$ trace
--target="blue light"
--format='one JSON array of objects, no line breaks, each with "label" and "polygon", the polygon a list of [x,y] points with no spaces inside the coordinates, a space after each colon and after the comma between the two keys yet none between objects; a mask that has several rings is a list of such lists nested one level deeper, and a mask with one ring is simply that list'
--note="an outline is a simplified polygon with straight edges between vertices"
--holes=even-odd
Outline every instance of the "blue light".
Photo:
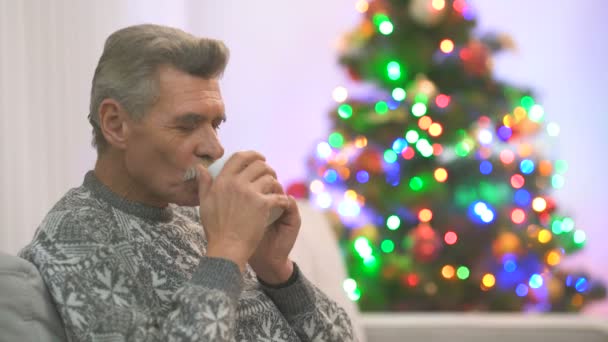
[{"label": "blue light", "polygon": [[467,6],[463,9],[463,13],[462,13],[465,20],[470,21],[474,19],[475,17],[475,13],[471,6]]},{"label": "blue light", "polygon": [[525,297],[528,293],[528,286],[527,286],[524,284],[519,284],[516,288],[516,294],[520,297]]},{"label": "blue light", "polygon": [[569,276],[567,276],[565,283],[567,284],[565,285],[569,287],[572,286],[573,278],[570,274]]},{"label": "blue light", "polygon": [[529,282],[529,284],[531,288],[537,289],[541,287],[543,284],[543,278],[538,274],[534,274],[530,277]]},{"label": "blue light", "polygon": [[333,169],[328,169],[324,174],[324,179],[329,183],[333,183],[337,180],[338,176],[338,173]]},{"label": "blue light", "polygon": [[517,264],[512,260],[507,260],[504,264],[503,266],[505,271],[510,273],[515,271],[517,268]]},{"label": "blue light", "polygon": [[503,141],[507,141],[512,135],[512,131],[509,127],[505,126],[501,126],[498,130],[497,134]]},{"label": "blue light", "polygon": [[482,161],[479,168],[481,173],[485,175],[487,175],[491,173],[493,169],[492,163],[488,161]]},{"label": "blue light", "polygon": [[524,189],[520,189],[516,191],[514,195],[514,199],[515,203],[523,207],[529,205],[531,201],[531,197],[530,193],[526,190]]},{"label": "blue light", "polygon": [[398,108],[400,103],[392,98],[386,101],[389,109],[392,110],[394,110]]},{"label": "blue light", "polygon": [[393,143],[392,148],[396,153],[401,154],[402,152],[408,145],[407,141],[403,138],[397,138]]},{"label": "blue light", "polygon": [[366,171],[362,170],[358,172],[357,171],[356,177],[358,182],[363,183],[367,183],[369,180],[369,173]]},{"label": "blue light", "polygon": [[488,224],[492,222],[495,217],[495,213],[494,209],[484,202],[479,201],[472,204],[469,208],[468,212],[469,216],[474,222],[479,223],[483,223]]},{"label": "blue light", "polygon": [[586,278],[582,277],[576,281],[575,286],[576,291],[581,293],[586,291],[589,287],[589,283]]},{"label": "blue light", "polygon": [[520,166],[520,170],[525,174],[529,174],[533,172],[535,168],[534,162],[533,161],[528,159],[525,159],[521,161]]}]

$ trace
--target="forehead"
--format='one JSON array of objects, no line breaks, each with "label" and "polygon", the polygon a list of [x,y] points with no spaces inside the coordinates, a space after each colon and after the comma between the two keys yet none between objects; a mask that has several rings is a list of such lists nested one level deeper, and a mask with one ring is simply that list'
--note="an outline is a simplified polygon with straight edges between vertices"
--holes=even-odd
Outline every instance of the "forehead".
[{"label": "forehead", "polygon": [[216,114],[224,112],[224,105],[221,94],[218,79],[205,79],[200,77],[194,76],[170,66],[161,66],[158,71],[158,81],[159,90],[157,104],[169,112],[175,114],[186,112],[198,112],[202,114],[210,112],[209,114]]}]

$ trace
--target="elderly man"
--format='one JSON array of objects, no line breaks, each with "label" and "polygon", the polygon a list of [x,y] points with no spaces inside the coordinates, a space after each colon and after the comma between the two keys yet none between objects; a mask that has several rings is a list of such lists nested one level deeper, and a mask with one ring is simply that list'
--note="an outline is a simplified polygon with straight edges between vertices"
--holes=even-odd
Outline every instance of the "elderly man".
[{"label": "elderly man", "polygon": [[[19,253],[38,267],[55,302],[71,341],[354,341],[350,320],[342,309],[310,283],[288,257],[300,228],[300,216],[294,199],[284,195],[273,170],[266,164],[263,156],[253,151],[235,153],[213,181],[205,167],[222,156],[224,152],[217,135],[220,124],[226,119],[218,82],[227,62],[228,51],[220,41],[198,38],[177,29],[153,25],[139,25],[116,31],[107,40],[92,82],[90,116],[98,158],[94,170],[86,174],[82,186],[70,190],[47,214],[32,242]],[[271,210],[281,208],[285,212],[273,225],[267,225]],[[196,169],[197,178],[186,177]]]}]

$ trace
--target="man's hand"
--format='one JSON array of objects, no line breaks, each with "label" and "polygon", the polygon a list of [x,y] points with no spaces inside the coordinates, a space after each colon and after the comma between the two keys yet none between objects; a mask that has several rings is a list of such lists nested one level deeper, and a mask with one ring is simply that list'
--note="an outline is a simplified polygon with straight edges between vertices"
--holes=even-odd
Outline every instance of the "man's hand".
[{"label": "man's hand", "polygon": [[234,261],[242,271],[264,236],[271,208],[280,207],[287,211],[291,206],[289,198],[282,193],[280,185],[276,179],[276,174],[265,162],[265,158],[257,152],[236,152],[227,162],[214,181],[206,169],[198,165],[200,209],[201,222],[205,231],[208,243],[207,255],[211,257],[220,257]]},{"label": "man's hand", "polygon": [[[289,196],[289,206],[282,215],[275,223],[268,227],[264,235],[255,252],[249,260],[250,264],[260,279],[269,284],[276,285],[286,282],[293,273],[293,263],[288,257],[293,247],[301,225],[301,217],[295,199]],[[282,188],[280,193],[283,193]]]}]

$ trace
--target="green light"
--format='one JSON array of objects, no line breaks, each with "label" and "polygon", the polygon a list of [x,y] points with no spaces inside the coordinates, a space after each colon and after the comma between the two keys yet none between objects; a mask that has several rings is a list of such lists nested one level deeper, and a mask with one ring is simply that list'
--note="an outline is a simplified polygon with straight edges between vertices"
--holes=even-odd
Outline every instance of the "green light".
[{"label": "green light", "polygon": [[364,259],[372,257],[372,251],[373,253],[369,240],[365,237],[359,237],[355,240],[354,245],[354,247],[358,254]]},{"label": "green light", "polygon": [[394,90],[393,88],[392,95],[393,99],[397,101],[403,101],[406,97],[406,91],[402,88],[395,88]]},{"label": "green light", "polygon": [[401,222],[398,216],[394,215],[392,215],[387,218],[386,224],[389,230],[395,230],[398,229],[400,226]]},{"label": "green light", "polygon": [[469,269],[465,266],[460,266],[457,270],[457,277],[462,280],[466,280],[469,277],[470,273]]},{"label": "green light", "polygon": [[344,141],[343,135],[337,132],[335,132],[329,135],[328,141],[331,146],[335,148],[339,148],[343,145]]},{"label": "green light", "polygon": [[383,21],[379,26],[379,31],[384,35],[388,35],[392,33],[394,28],[392,23],[389,21]]},{"label": "green light", "polygon": [[364,258],[363,262],[366,267],[369,268],[375,268],[377,265],[377,260],[372,254],[372,256],[365,258]]},{"label": "green light", "polygon": [[386,239],[388,240],[384,240],[381,244],[381,250],[385,253],[390,253],[394,251],[395,245],[393,242],[393,241]]},{"label": "green light", "polygon": [[555,171],[560,174],[563,174],[567,172],[568,168],[567,162],[564,160],[556,160],[555,163],[554,168],[555,166]]},{"label": "green light", "polygon": [[553,175],[551,179],[551,183],[553,188],[555,189],[559,189],[563,187],[565,182],[565,180],[563,176],[559,175]]},{"label": "green light", "polygon": [[569,232],[573,230],[575,224],[573,219],[568,217],[567,217],[562,220],[562,224],[561,228],[563,232]]},{"label": "green light", "polygon": [[411,144],[415,144],[420,138],[419,134],[417,131],[411,130],[405,134],[405,138],[407,141],[407,142]]},{"label": "green light", "polygon": [[373,17],[372,22],[373,20],[374,25],[379,26],[384,22],[389,21],[390,23],[390,20],[388,16],[386,14],[382,13],[376,13]]},{"label": "green light", "polygon": [[422,93],[417,93],[415,97],[415,102],[418,102],[426,104],[428,103],[428,96],[426,94]]},{"label": "green light", "polygon": [[388,107],[387,103],[383,101],[380,101],[375,104],[375,111],[379,114],[385,114],[387,113],[389,108]]},{"label": "green light", "polygon": [[358,301],[361,297],[361,292],[358,288],[351,292],[348,292],[347,295],[351,301]]},{"label": "green light", "polygon": [[412,107],[412,114],[417,117],[420,117],[426,114],[427,112],[427,108],[425,104],[420,102],[416,102]]},{"label": "green light", "polygon": [[580,245],[584,244],[586,239],[586,235],[584,231],[580,230],[576,230],[574,233],[573,238],[574,243],[578,245]]},{"label": "green light", "polygon": [[411,178],[410,182],[409,183],[410,188],[415,191],[419,191],[423,188],[424,184],[423,180],[419,177],[416,176],[416,177]]},{"label": "green light", "polygon": [[458,156],[462,157],[466,157],[469,154],[472,149],[472,147],[468,141],[462,141],[455,145],[455,152]]},{"label": "green light", "polygon": [[551,228],[552,232],[556,235],[559,235],[563,233],[562,225],[562,221],[560,220],[556,220],[552,222]]},{"label": "green light", "polygon": [[427,158],[431,156],[432,156],[434,151],[432,146],[429,142],[428,140],[424,139],[419,139],[416,144],[416,148],[421,154],[423,156]]},{"label": "green light", "polygon": [[341,118],[346,119],[350,118],[352,116],[353,110],[351,106],[347,104],[343,104],[338,107],[338,114]]},{"label": "green light", "polygon": [[531,121],[536,122],[538,123],[542,121],[544,117],[544,111],[543,107],[537,104],[531,107],[528,113],[528,116]]},{"label": "green light", "polygon": [[401,76],[401,67],[399,63],[395,61],[392,61],[387,64],[387,73],[388,77],[392,80],[398,80]]},{"label": "green light", "polygon": [[528,96],[525,96],[521,98],[520,102],[523,107],[527,110],[529,110],[535,103],[534,99],[532,97]]},{"label": "green light", "polygon": [[388,163],[393,163],[397,161],[397,154],[391,149],[389,149],[384,152],[384,160]]}]

